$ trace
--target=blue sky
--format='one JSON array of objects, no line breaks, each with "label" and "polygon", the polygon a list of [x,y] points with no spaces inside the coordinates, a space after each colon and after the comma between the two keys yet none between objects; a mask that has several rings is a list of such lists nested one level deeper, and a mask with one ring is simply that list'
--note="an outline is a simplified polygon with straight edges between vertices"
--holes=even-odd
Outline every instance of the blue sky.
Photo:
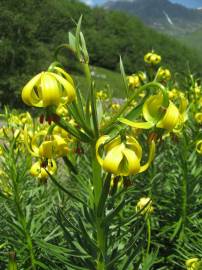
[{"label": "blue sky", "polygon": [[105,0],[81,0],[81,1],[86,3],[90,5],[92,5],[101,4],[105,2]]},{"label": "blue sky", "polygon": [[[201,7],[202,5],[202,0],[169,0],[172,2],[184,4],[185,6],[192,7]],[[80,0],[90,5],[92,5],[101,4],[105,2],[107,0]]]}]

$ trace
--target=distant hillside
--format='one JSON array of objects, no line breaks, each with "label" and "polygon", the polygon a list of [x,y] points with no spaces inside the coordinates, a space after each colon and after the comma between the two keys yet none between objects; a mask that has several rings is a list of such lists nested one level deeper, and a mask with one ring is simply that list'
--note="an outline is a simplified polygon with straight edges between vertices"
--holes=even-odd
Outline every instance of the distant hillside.
[{"label": "distant hillside", "polygon": [[139,17],[140,19],[148,25],[157,29],[161,31],[176,35],[194,31],[200,27],[202,23],[202,11],[191,9],[186,8],[186,7],[179,4],[174,4],[167,0],[136,0],[126,1],[122,0],[112,1],[109,0],[104,6],[105,8],[115,10],[120,10]]},{"label": "distant hillside", "polygon": [[[132,73],[144,68],[143,58],[144,54],[153,49],[158,53],[162,55],[163,62],[174,71],[186,70],[188,61],[192,70],[197,72],[202,70],[202,62],[200,56],[180,44],[173,39],[167,37],[143,25],[139,19],[120,12],[113,12],[99,8],[93,9],[75,0],[11,0],[1,0],[0,12],[1,12],[0,30],[1,34],[0,51],[0,71],[1,75],[0,82],[0,97],[2,103],[10,101],[14,104],[20,101],[20,97],[14,98],[19,94],[20,90],[27,80],[36,73],[47,68],[49,63],[55,60],[54,55],[55,48],[62,43],[66,43],[68,30],[74,31],[77,21],[82,13],[84,17],[83,20],[82,29],[84,33],[89,51],[91,65],[98,66],[113,70],[119,70],[119,57],[122,56],[127,73]],[[60,59],[67,69],[71,72],[75,71],[79,72],[78,65],[74,65],[74,58],[66,50],[62,50]]]},{"label": "distant hillside", "polygon": [[180,40],[189,47],[193,49],[193,48],[197,50],[199,53],[200,54],[202,55],[202,27],[196,31],[193,32],[186,35],[183,35],[178,37],[179,39]]}]

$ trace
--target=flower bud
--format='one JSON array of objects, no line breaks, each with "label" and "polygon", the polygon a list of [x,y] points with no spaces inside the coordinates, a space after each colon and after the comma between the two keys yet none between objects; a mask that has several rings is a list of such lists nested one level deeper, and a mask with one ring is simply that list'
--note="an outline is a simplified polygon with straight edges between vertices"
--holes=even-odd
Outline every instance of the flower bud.
[{"label": "flower bud", "polygon": [[200,262],[198,258],[193,258],[186,260],[185,265],[186,263],[187,270],[199,270]]},{"label": "flower bud", "polygon": [[160,63],[161,59],[161,56],[153,52],[151,52],[147,53],[144,57],[144,61],[149,64],[155,65],[159,63]]},{"label": "flower bud", "polygon": [[202,124],[202,113],[196,113],[195,115],[195,119],[198,124]]}]

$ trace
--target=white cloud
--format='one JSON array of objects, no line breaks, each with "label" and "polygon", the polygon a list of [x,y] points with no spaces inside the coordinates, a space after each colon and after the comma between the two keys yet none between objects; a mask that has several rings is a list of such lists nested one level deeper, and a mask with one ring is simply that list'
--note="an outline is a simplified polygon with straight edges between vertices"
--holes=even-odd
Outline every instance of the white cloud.
[{"label": "white cloud", "polygon": [[93,0],[80,0],[83,2],[88,5],[92,6],[93,4]]}]

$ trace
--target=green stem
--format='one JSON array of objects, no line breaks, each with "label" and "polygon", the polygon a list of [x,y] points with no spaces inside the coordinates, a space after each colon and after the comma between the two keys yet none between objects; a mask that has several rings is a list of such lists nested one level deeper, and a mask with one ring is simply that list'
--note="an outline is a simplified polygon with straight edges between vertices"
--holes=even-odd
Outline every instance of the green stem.
[{"label": "green stem", "polygon": [[146,219],[147,225],[147,242],[146,257],[149,253],[151,242],[151,230],[150,217],[147,217],[147,221]]},{"label": "green stem", "polygon": [[94,198],[95,208],[99,207],[98,206],[99,201],[102,189],[103,183],[102,184],[101,172],[101,168],[97,160],[96,155],[95,149],[95,145],[93,142],[92,147],[92,163],[93,177],[92,181],[93,179],[94,194]]},{"label": "green stem", "polygon": [[95,149],[95,145],[93,142],[92,147],[92,161],[93,177],[94,197],[94,205],[96,220],[96,236],[97,248],[98,252],[97,253],[96,270],[105,270],[106,268],[105,263],[106,243],[106,238],[105,227],[103,223],[103,216],[99,217],[97,216],[100,198],[100,197],[102,193],[103,184],[101,174],[101,168],[98,162],[97,162]]},{"label": "green stem", "polygon": [[185,137],[184,140],[183,140],[180,148],[180,152],[182,167],[183,174],[182,179],[182,191],[181,189],[182,195],[182,210],[181,214],[182,220],[182,225],[180,234],[180,238],[181,240],[183,239],[185,224],[186,224],[187,210],[187,198],[188,194],[187,187],[188,189],[187,184],[188,172],[187,163],[188,151],[187,146],[188,144]]},{"label": "green stem", "polygon": [[91,74],[90,67],[88,63],[83,63],[82,65],[84,73],[86,77],[88,84],[89,90],[90,92],[91,80]]},{"label": "green stem", "polygon": [[104,228],[102,224],[102,219],[98,219],[97,217],[96,227],[97,233],[97,245],[98,249],[97,260],[97,270],[105,270],[106,268],[105,264],[105,260],[106,242],[106,237]]},{"label": "green stem", "polygon": [[181,237],[183,237],[184,230],[186,221],[187,211],[187,184],[186,179],[187,178],[183,177],[182,186],[182,224]]}]

